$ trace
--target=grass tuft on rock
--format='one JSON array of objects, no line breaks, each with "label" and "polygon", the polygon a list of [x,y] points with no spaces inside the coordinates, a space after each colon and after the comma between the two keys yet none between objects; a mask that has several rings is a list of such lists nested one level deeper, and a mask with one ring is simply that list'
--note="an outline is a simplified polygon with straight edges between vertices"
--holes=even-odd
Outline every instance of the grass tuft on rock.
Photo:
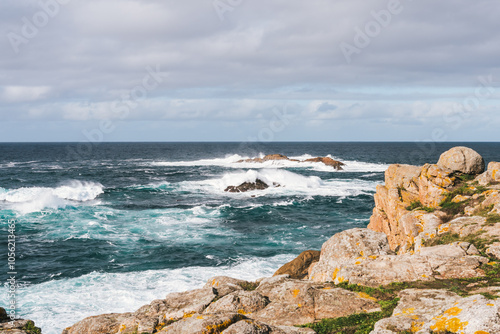
[{"label": "grass tuft on rock", "polygon": [[245,282],[247,281],[238,283],[239,286],[243,288],[244,291],[252,291],[256,290],[259,285],[258,283],[254,282]]},{"label": "grass tuft on rock", "polygon": [[354,314],[346,317],[341,317],[333,319],[323,319],[319,322],[305,325],[301,327],[307,327],[313,329],[319,334],[368,334],[373,330],[375,323],[384,318],[390,317],[398,302],[399,302],[399,298],[395,298],[387,301],[383,300],[379,301],[382,311],[379,312]]},{"label": "grass tuft on rock", "polygon": [[422,210],[428,212],[433,212],[437,209],[425,206],[419,201],[415,201],[410,204],[411,205],[405,208],[409,211],[420,210]]}]

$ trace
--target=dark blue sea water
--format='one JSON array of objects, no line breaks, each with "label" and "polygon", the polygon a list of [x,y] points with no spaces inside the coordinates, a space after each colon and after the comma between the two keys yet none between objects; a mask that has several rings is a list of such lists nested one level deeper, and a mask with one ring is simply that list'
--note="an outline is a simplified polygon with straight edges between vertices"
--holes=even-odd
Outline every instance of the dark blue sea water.
[{"label": "dark blue sea water", "polygon": [[[60,333],[63,328],[87,316],[103,313],[131,311],[170,292],[199,287],[211,276],[224,275],[252,279],[272,274],[277,268],[306,249],[317,249],[336,232],[367,225],[373,208],[373,195],[377,184],[383,183],[383,173],[390,163],[420,164],[437,161],[441,153],[453,146],[465,145],[475,149],[488,161],[500,161],[500,143],[441,143],[437,144],[395,143],[279,143],[257,144],[225,143],[105,143],[84,150],[76,144],[0,144],[0,213],[2,230],[0,240],[1,281],[7,281],[7,220],[16,219],[16,259],[17,279],[26,285],[18,292],[19,314],[36,321],[46,334]],[[277,152],[298,159],[327,155],[346,163],[345,171],[337,171],[320,163],[271,162],[265,164],[237,163],[239,159],[250,158]],[[282,186],[257,192],[235,194],[224,192],[225,187],[257,179]],[[6,289],[0,295],[5,307]]]}]

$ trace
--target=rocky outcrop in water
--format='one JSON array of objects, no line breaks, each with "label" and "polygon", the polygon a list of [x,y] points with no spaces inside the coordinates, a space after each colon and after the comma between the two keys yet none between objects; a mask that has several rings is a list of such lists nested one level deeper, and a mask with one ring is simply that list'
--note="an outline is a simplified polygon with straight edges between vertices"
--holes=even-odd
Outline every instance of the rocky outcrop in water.
[{"label": "rocky outcrop in water", "polygon": [[[229,186],[223,191],[227,192],[231,192],[235,193],[251,191],[256,190],[264,190],[270,187],[269,186],[269,185],[257,178],[255,182],[245,182],[237,186]],[[274,184],[274,186],[279,186],[278,184]]]},{"label": "rocky outcrop in water", "polygon": [[341,162],[328,157],[320,157],[312,158],[304,160],[291,159],[284,155],[278,154],[270,154],[272,155],[267,155],[262,158],[258,158],[246,159],[237,161],[237,163],[247,162],[256,163],[262,163],[268,161],[276,161],[283,160],[295,162],[311,162],[322,163],[328,166],[330,166],[337,170],[342,170],[345,164]]}]

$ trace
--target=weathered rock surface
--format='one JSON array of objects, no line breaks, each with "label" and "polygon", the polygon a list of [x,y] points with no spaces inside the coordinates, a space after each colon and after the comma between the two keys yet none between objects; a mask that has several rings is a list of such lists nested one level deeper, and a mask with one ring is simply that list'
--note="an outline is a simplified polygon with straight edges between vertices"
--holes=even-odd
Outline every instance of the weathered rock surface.
[{"label": "weathered rock surface", "polygon": [[121,327],[121,322],[127,322],[131,317],[133,313],[125,313],[121,314],[107,314],[89,317],[63,330],[62,334],[77,334],[118,333]]},{"label": "weathered rock surface", "polygon": [[217,296],[220,298],[226,295],[235,291],[243,291],[242,284],[249,284],[249,282],[225,276],[217,276],[208,280],[204,287],[205,288],[211,288],[215,289]]},{"label": "weathered rock surface", "polygon": [[247,316],[271,325],[291,325],[304,324],[325,318],[331,318],[348,315],[353,313],[370,312],[380,311],[379,305],[373,299],[368,296],[337,288],[325,287],[321,284],[317,284],[309,281],[286,279],[282,280],[268,281],[260,284],[256,291],[269,298],[271,302],[267,307],[253,314]]},{"label": "weathered rock surface", "polygon": [[454,333],[474,334],[495,333],[500,333],[500,304],[497,300],[493,301],[487,299],[481,295],[475,295],[463,298],[454,293],[444,290],[422,290],[410,289],[400,292],[400,300],[391,317],[383,319],[376,323],[374,330],[370,334],[386,334],[408,332],[425,334],[448,331]]},{"label": "weathered rock surface", "polygon": [[490,184],[495,184],[500,182],[500,162],[490,162],[488,166],[488,169],[482,174],[476,177],[476,179],[479,183],[479,184],[484,186]]},{"label": "weathered rock surface", "polygon": [[476,175],[484,172],[485,166],[484,158],[475,151],[469,148],[465,147],[455,147],[444,153],[439,157],[438,166],[444,169],[450,169],[453,171],[460,172],[465,174],[469,174]]},{"label": "weathered rock surface", "polygon": [[245,315],[251,313],[256,312],[264,308],[269,304],[269,300],[256,291],[236,291],[227,295],[216,301],[209,306],[205,309],[204,313],[225,313],[223,312],[231,313],[231,312],[243,314]]},{"label": "weathered rock surface", "polygon": [[134,313],[114,314],[101,315],[87,318],[66,329],[62,334],[75,334],[122,333],[125,328],[132,332],[136,331],[140,333],[153,333],[157,327],[162,327],[170,322],[195,313],[202,313],[205,309],[217,296],[213,288],[206,288],[183,292],[168,294],[165,300],[155,300],[151,304],[143,306]]},{"label": "weathered rock surface", "polygon": [[[393,282],[404,282],[450,278],[466,278],[482,276],[484,272],[480,269],[481,265],[488,262],[487,258],[476,256],[480,254],[475,247],[468,243],[457,243],[432,247],[422,248],[415,254],[392,255],[384,234],[373,232],[367,232],[363,229],[353,229],[337,234],[324,244],[319,262],[314,266],[311,272],[311,280],[318,282],[326,282],[331,281],[337,284],[344,282],[369,286],[376,286],[389,284]],[[364,240],[360,241],[360,236],[364,236]]]},{"label": "weathered rock surface", "polygon": [[273,276],[281,275],[285,274],[289,274],[291,278],[299,279],[303,279],[308,277],[308,270],[312,263],[319,261],[320,251],[308,250],[301,253],[298,257],[284,265],[275,272]]},{"label": "weathered rock surface", "polygon": [[269,188],[269,185],[268,185],[263,181],[257,178],[255,182],[245,182],[237,186],[229,186],[223,191],[228,192],[234,192],[234,193],[251,191],[256,190],[263,190]]},{"label": "weathered rock surface", "polygon": [[243,315],[236,313],[212,314],[198,314],[194,313],[164,328],[156,333],[183,334],[197,334],[220,333],[232,325],[245,318]]},{"label": "weathered rock surface", "polygon": [[341,282],[342,278],[337,275],[341,267],[355,263],[358,259],[370,257],[375,257],[381,255],[392,254],[387,240],[387,236],[383,233],[365,229],[358,228],[341,232],[336,234],[323,244],[319,262],[315,264],[310,273],[310,279],[316,282],[321,282],[334,281]]},{"label": "weathered rock surface", "polygon": [[270,154],[272,155],[267,155],[262,158],[258,158],[246,159],[237,161],[237,163],[247,162],[258,163],[262,163],[267,161],[284,160],[298,162],[319,162],[329,166],[333,167],[337,170],[342,170],[345,165],[344,163],[335,160],[329,157],[319,157],[302,160],[291,159],[284,155],[278,154]]}]

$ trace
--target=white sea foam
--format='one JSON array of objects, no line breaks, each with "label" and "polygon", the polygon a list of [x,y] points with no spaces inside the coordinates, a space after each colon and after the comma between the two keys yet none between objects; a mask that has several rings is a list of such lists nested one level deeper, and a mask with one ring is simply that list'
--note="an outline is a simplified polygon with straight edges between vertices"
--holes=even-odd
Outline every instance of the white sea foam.
[{"label": "white sea foam", "polygon": [[[240,172],[226,173],[222,177],[201,181],[185,181],[178,184],[180,190],[194,192],[204,192],[222,194],[229,196],[241,196],[245,197],[254,196],[286,196],[295,195],[318,196],[357,196],[363,194],[373,194],[378,183],[371,181],[356,179],[343,180],[337,179],[323,180],[316,176],[305,176],[285,170],[269,169],[264,169],[256,170],[252,169],[245,172]],[[251,191],[244,193],[227,193],[223,191],[229,186],[239,185],[245,182],[254,182],[259,179],[271,186],[265,190]]]},{"label": "white sea foam", "polygon": [[104,188],[101,184],[93,182],[71,181],[54,188],[42,187],[34,187],[14,189],[8,189],[0,188],[0,209],[13,209],[23,214],[40,211],[47,208],[54,209],[61,208],[79,203],[87,202],[95,199],[102,193]]},{"label": "white sea foam", "polygon": [[[133,312],[141,306],[149,303],[156,299],[163,299],[168,293],[188,290],[202,287],[210,277],[224,275],[247,280],[254,280],[261,277],[270,276],[283,264],[293,259],[294,255],[281,255],[270,258],[257,258],[242,260],[237,265],[221,267],[194,267],[125,273],[93,273],[76,278],[57,280],[22,288],[18,291],[17,298],[21,312],[20,316],[34,320],[37,326],[41,327],[44,334],[59,334],[65,328],[89,316],[107,313]],[[0,298],[6,301],[7,290],[3,287],[0,291]]]},{"label": "white sea foam", "polygon": [[[273,160],[262,162],[237,162],[251,158],[236,154],[229,155],[224,158],[205,159],[190,161],[166,161],[152,162],[151,165],[156,166],[216,166],[228,168],[255,169],[303,168],[323,172],[332,172],[336,171],[332,166],[328,166],[321,162],[302,162],[315,157],[309,154],[305,154],[298,156],[291,156],[290,159],[300,161],[280,160]],[[326,156],[339,161],[345,162],[344,171],[349,172],[382,172],[387,169],[389,165],[385,164],[345,160],[330,155]],[[262,158],[265,155],[261,153],[258,157]]]}]

